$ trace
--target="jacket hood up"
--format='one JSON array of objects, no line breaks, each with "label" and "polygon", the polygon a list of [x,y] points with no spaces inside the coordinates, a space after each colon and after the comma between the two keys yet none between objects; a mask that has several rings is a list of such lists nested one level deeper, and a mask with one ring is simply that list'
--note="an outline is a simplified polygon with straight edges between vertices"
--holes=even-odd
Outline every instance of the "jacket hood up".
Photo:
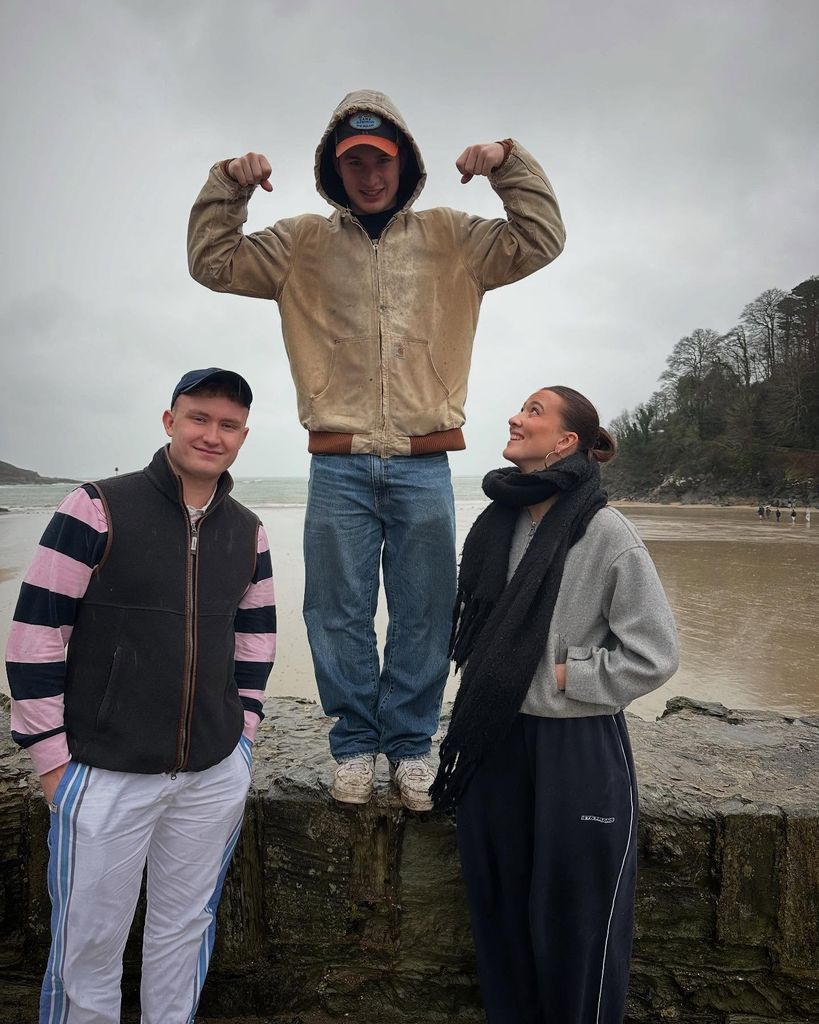
[{"label": "jacket hood up", "polygon": [[370,90],[357,90],[346,95],[336,108],[320,140],[315,157],[315,177],[317,190],[322,197],[336,208],[343,210],[348,209],[348,201],[341,179],[334,167],[334,131],[337,124],[354,113],[364,111],[375,113],[395,124],[405,138],[407,145],[407,162],[400,176],[397,204],[399,208],[409,207],[418,197],[426,181],[426,173],[421,153],[402,116],[390,98],[383,93]]}]

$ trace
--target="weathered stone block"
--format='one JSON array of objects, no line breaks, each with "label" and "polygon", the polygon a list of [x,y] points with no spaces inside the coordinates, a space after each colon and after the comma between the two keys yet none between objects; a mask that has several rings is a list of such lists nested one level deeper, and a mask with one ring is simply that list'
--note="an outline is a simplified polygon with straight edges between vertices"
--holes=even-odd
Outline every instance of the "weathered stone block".
[{"label": "weathered stone block", "polygon": [[777,866],[785,850],[784,819],[778,808],[747,804],[737,801],[723,808],[717,855],[721,883],[717,906],[717,940],[725,944],[757,946],[767,948],[776,935],[778,923],[777,912],[780,897]]},{"label": "weathered stone block", "polygon": [[[813,811],[807,807],[786,817],[786,841],[784,845],[782,882],[783,894],[781,911],[779,919],[780,932],[777,950],[782,966],[790,968],[816,970],[819,966],[819,818],[814,807]],[[815,792],[815,799],[819,804],[819,792]]]}]

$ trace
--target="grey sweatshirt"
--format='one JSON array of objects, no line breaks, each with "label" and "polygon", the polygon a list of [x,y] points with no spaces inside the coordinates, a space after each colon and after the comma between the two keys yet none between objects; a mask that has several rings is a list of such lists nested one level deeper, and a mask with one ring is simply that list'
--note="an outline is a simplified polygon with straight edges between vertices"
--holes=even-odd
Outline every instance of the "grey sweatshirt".
[{"label": "grey sweatshirt", "polygon": [[[616,713],[638,697],[660,686],[677,671],[679,659],[677,633],[672,613],[654,565],[637,531],[621,513],[607,506],[593,517],[583,538],[573,546],[568,554],[546,647],[520,711],[543,717],[567,718]],[[511,578],[527,546],[532,530],[528,509],[523,509],[513,537],[507,579]],[[554,663],[566,662],[566,692],[557,689]]]}]

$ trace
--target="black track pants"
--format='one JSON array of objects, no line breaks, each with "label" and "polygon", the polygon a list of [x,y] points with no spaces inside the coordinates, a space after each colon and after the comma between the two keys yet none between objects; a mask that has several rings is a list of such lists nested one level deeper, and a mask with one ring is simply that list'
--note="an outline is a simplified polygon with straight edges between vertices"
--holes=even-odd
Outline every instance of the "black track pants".
[{"label": "black track pants", "polygon": [[457,808],[458,841],[471,916],[483,1000],[489,1024],[621,1024],[624,1014],[631,950],[636,864],[637,795],[631,750],[623,714],[559,720],[520,714],[509,736],[479,767]]}]

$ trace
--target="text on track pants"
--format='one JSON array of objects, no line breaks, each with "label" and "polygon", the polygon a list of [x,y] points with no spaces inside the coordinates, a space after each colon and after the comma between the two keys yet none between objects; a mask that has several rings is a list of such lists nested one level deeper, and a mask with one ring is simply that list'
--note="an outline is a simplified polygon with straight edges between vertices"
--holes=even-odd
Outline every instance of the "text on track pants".
[{"label": "text on track pants", "polygon": [[631,951],[636,865],[637,795],[631,751],[623,713],[571,719],[553,719],[519,714],[510,734],[480,765],[457,807],[458,842],[470,910],[482,996],[489,1024],[622,1024]]},{"label": "text on track pants", "polygon": [[216,911],[227,869],[239,835],[250,778],[250,743],[243,737],[231,755],[203,772],[151,775],[112,772],[71,761],[55,795],[51,817],[48,878],[52,907],[52,945],[40,1000],[40,1024],[118,1024],[120,1017],[122,958],[147,861],[147,910],[144,934],[141,994],[142,1024],[187,1024],[193,1020],[213,947]]}]

